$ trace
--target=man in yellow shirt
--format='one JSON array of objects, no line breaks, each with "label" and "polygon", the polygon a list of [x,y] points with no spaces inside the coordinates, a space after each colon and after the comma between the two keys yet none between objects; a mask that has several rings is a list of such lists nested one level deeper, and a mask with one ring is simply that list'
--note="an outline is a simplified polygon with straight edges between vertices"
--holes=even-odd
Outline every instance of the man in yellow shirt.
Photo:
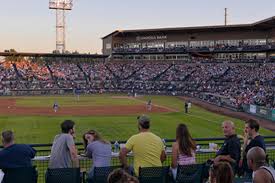
[{"label": "man in yellow shirt", "polygon": [[127,167],[127,159],[126,157],[128,152],[132,151],[133,152],[134,160],[134,170],[136,175],[139,175],[139,167],[151,167],[162,166],[162,163],[166,158],[165,148],[161,138],[151,132],[150,131],[150,120],[148,116],[144,115],[137,117],[138,121],[138,125],[139,133],[130,137],[125,145],[125,147],[121,149],[119,157],[121,162],[124,167]]}]

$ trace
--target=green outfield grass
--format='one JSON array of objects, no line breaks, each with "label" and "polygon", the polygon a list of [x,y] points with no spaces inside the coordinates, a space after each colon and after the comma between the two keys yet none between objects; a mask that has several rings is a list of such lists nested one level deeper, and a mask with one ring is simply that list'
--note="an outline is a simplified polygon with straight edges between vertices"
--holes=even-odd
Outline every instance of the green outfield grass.
[{"label": "green outfield grass", "polygon": [[[163,138],[175,138],[175,131],[177,124],[182,122],[187,124],[193,137],[222,137],[221,124],[224,119],[232,119],[236,124],[236,128],[237,134],[242,134],[244,123],[240,120],[212,113],[193,105],[190,114],[187,115],[183,113],[184,102],[176,97],[166,96],[149,96],[139,97],[138,100],[124,99],[115,99],[110,95],[94,95],[90,96],[81,96],[79,102],[76,101],[73,96],[61,96],[39,97],[17,97],[17,105],[23,106],[42,107],[51,107],[54,101],[57,101],[61,106],[88,106],[111,105],[128,105],[141,104],[151,98],[154,105],[155,104],[178,110],[179,112],[152,114],[150,115],[152,122],[152,131]],[[91,116],[87,117],[71,116],[56,117],[36,116],[0,116],[0,131],[7,129],[11,129],[15,131],[17,143],[51,143],[55,135],[60,132],[60,123],[66,119],[73,119],[76,123],[76,129],[77,137],[76,141],[80,142],[82,134],[89,129],[95,129],[102,133],[105,138],[109,140],[126,140],[133,134],[137,133],[136,115],[128,115],[123,116]],[[264,135],[273,135],[274,133],[268,130],[262,129],[259,131]]]},{"label": "green outfield grass", "polygon": [[140,104],[141,102],[134,100],[127,99],[115,98],[117,96],[103,95],[93,95],[89,96],[85,95],[86,96],[81,96],[79,101],[77,100],[75,96],[64,96],[62,97],[58,96],[40,97],[42,96],[26,97],[19,97],[21,98],[16,97],[16,104],[19,106],[43,107],[52,107],[53,104],[56,100],[60,106],[65,106],[69,107],[76,106],[94,106],[115,105],[133,105]]}]

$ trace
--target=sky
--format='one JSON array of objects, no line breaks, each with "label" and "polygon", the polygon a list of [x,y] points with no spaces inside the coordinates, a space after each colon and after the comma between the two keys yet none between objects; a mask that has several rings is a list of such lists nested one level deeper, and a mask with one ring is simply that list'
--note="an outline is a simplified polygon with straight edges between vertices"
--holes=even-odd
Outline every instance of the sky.
[{"label": "sky", "polygon": [[[66,13],[66,49],[69,51],[77,51],[81,53],[101,53],[102,46],[102,42],[101,38],[115,30],[153,28],[176,27],[197,26],[216,25],[220,25],[224,24],[224,8],[228,8],[228,24],[239,24],[252,23],[270,17],[275,16],[275,0],[183,0],[88,0],[73,0],[73,10]],[[0,52],[6,49],[14,49],[19,52],[52,52],[55,48],[55,11],[48,9],[49,0],[0,0]]]}]

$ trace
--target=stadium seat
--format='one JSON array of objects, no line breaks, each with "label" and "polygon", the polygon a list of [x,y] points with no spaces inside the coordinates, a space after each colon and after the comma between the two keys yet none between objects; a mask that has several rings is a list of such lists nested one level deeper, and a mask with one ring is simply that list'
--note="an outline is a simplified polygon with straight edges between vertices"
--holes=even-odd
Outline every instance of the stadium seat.
[{"label": "stadium seat", "polygon": [[109,174],[114,170],[118,168],[121,168],[121,166],[111,166],[107,167],[95,167],[94,170],[94,175],[92,179],[92,180],[88,178],[87,181],[89,183],[89,182],[98,183],[107,183],[107,179]]},{"label": "stadium seat", "polygon": [[18,183],[22,182],[31,183],[37,183],[37,174],[36,167],[24,167],[20,168],[11,168],[3,169],[4,174],[5,173],[2,183]]},{"label": "stadium seat", "polygon": [[190,165],[178,165],[177,173],[176,178],[176,183],[201,183],[202,181],[202,173],[203,165],[201,164],[194,164]]},{"label": "stadium seat", "polygon": [[162,167],[148,167],[140,168],[139,171],[139,179],[140,183],[164,183],[168,182],[168,178],[169,168],[168,166],[164,166]]},{"label": "stadium seat", "polygon": [[252,183],[252,178],[248,177],[245,177],[241,178],[237,177],[234,179],[234,183]]},{"label": "stadium seat", "polygon": [[80,168],[58,168],[56,169],[48,169],[46,173],[46,183],[81,183],[80,170]]}]

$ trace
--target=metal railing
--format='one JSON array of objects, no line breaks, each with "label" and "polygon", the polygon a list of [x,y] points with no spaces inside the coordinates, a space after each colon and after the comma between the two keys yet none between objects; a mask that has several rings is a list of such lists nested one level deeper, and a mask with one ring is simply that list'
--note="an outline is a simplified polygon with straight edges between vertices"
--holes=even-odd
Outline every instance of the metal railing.
[{"label": "metal railing", "polygon": [[[44,160],[43,158],[39,160],[34,160],[33,163],[37,168],[38,172],[38,182],[40,183],[44,183],[45,181],[45,174],[48,167],[49,159],[50,158],[45,158]],[[199,145],[201,149],[208,149],[209,147],[209,142],[218,144],[218,148],[219,147],[223,144],[224,138],[197,138],[193,140],[196,140],[197,145]],[[267,148],[267,152],[269,159],[275,160],[275,136],[264,136]],[[45,157],[50,155],[50,149],[52,144],[30,144],[31,146],[37,150],[37,152],[36,156],[45,156]],[[207,160],[215,157],[215,151],[208,152],[204,152],[198,151],[196,154],[196,162],[198,163],[202,163],[207,161]],[[88,172],[91,167],[92,163],[91,159],[81,157],[80,159],[80,163],[81,171],[84,172]],[[164,161],[163,165],[169,166],[171,163],[172,158],[171,157],[171,153],[168,153],[167,159]],[[174,139],[164,139],[166,144],[166,147],[171,147],[173,142],[176,140]],[[81,143],[76,143],[79,153],[80,154],[84,153],[83,144]],[[112,165],[120,165],[120,162],[117,156],[113,156],[112,161]],[[133,166],[133,157],[129,155],[128,159],[128,163]],[[126,143],[126,141],[117,141],[121,144],[122,143]],[[116,142],[112,141],[110,142],[113,144]]]}]

